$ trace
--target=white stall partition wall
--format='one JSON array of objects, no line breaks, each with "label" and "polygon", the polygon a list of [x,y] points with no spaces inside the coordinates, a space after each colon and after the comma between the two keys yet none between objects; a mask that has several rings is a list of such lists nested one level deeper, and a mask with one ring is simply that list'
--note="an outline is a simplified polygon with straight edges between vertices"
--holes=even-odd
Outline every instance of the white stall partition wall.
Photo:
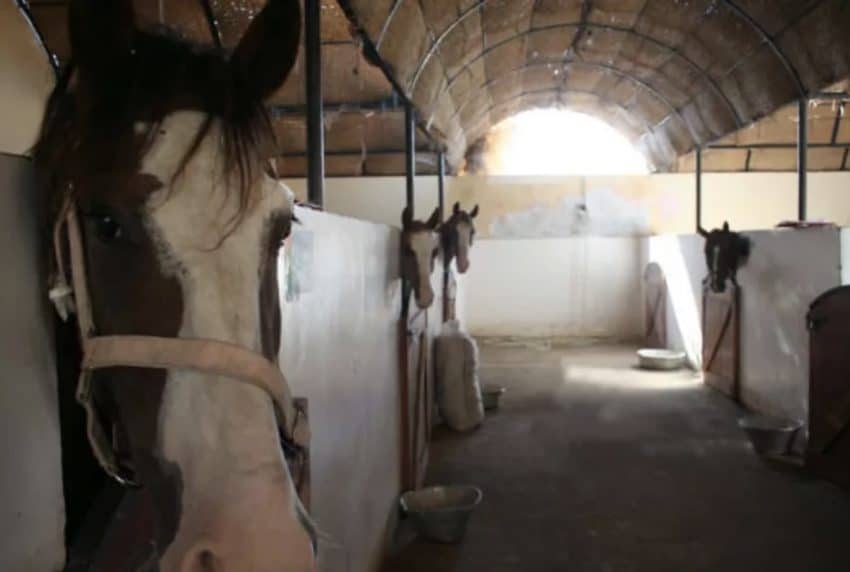
[{"label": "white stall partition wall", "polygon": [[365,572],[378,569],[386,544],[400,488],[399,373],[397,326],[400,312],[399,231],[390,227],[304,209],[296,210],[299,219],[279,267],[283,329],[280,364],[296,395],[309,398],[311,432],[312,514],[322,535],[319,546],[320,570],[330,572]]},{"label": "white stall partition wall", "polygon": [[58,571],[64,567],[64,509],[56,371],[53,351],[52,316],[46,294],[45,251],[38,237],[37,213],[32,168],[28,159],[0,154],[0,234],[3,274],[0,284],[0,432],[0,452],[3,462],[0,472],[0,571]]},{"label": "white stall partition wall", "polygon": [[476,241],[471,253],[471,267],[464,277],[463,310],[467,329],[475,336],[580,337],[637,338],[642,330],[641,285],[641,238],[629,236],[615,236],[609,237],[577,235],[561,238],[507,239],[487,239]]},{"label": "white stall partition wall", "polygon": [[0,472],[0,570],[48,572],[62,570],[65,558],[64,535],[65,521],[57,385],[53,345],[53,318],[46,294],[45,249],[39,238],[40,230],[32,163],[22,156],[30,151],[38,135],[46,101],[55,80],[50,60],[15,1],[0,2],[0,111],[4,113],[0,137],[0,230],[2,273],[0,286],[0,444],[3,462]]},{"label": "white stall partition wall", "polygon": [[850,285],[850,228],[842,228],[840,232],[841,252],[841,259],[840,263],[841,273],[841,285]]},{"label": "white stall partition wall", "polygon": [[646,249],[647,263],[654,262],[660,265],[664,273],[667,286],[666,330],[669,347],[686,352],[691,367],[698,370],[702,367],[702,333],[701,329],[702,297],[702,280],[705,275],[705,265],[703,251],[704,239],[698,235],[666,235],[646,238]]},{"label": "white stall partition wall", "polygon": [[[752,254],[748,263],[738,274],[741,291],[741,398],[745,406],[757,411],[805,421],[807,414],[809,343],[805,317],[810,304],[820,294],[841,284],[841,233],[835,229],[759,231],[744,233],[752,239]],[[668,280],[668,333],[672,347],[686,350],[694,365],[698,367],[701,344],[701,283],[706,272],[702,250],[703,240],[698,235],[662,236],[648,238],[647,253],[648,261],[660,263]]]}]

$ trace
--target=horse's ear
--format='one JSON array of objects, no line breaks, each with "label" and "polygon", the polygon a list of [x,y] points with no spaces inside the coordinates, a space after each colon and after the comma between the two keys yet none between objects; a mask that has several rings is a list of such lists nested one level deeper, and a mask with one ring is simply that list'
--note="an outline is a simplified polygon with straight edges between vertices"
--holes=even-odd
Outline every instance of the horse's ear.
[{"label": "horse's ear", "polygon": [[460,204],[459,202],[455,202],[453,206],[453,214],[457,214],[460,210]]},{"label": "horse's ear", "polygon": [[723,231],[728,232],[730,229],[728,221],[724,221],[723,227]]},{"label": "horse's ear", "polygon": [[411,225],[412,221],[412,217],[410,209],[408,206],[405,206],[402,213],[402,227],[405,229]]},{"label": "horse's ear", "polygon": [[120,65],[120,61],[131,54],[136,32],[133,4],[131,0],[116,0],[105,2],[90,0],[73,0],[69,8],[68,24],[73,59],[82,76],[104,77],[110,74],[114,65]]},{"label": "horse's ear", "polygon": [[301,19],[300,0],[268,0],[266,6],[252,21],[232,56],[231,62],[235,79],[244,96],[253,100],[263,100],[269,97],[281,86],[295,64],[300,44]]},{"label": "horse's ear", "polygon": [[439,226],[440,222],[440,211],[438,206],[433,212],[427,221],[426,225],[431,229],[435,229]]},{"label": "horse's ear", "polygon": [[470,214],[470,218],[476,218],[479,212],[479,206],[477,203],[474,208],[470,211],[469,216]]}]

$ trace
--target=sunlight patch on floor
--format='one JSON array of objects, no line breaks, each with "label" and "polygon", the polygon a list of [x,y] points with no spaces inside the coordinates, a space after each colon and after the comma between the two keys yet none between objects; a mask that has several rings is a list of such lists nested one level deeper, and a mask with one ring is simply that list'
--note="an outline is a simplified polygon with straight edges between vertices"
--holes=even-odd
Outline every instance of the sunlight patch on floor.
[{"label": "sunlight patch on floor", "polygon": [[670,372],[663,372],[643,370],[636,368],[627,368],[605,367],[589,365],[578,365],[563,358],[561,366],[564,382],[571,385],[581,384],[620,390],[660,391],[692,390],[700,387],[703,383],[702,375],[689,369]]}]

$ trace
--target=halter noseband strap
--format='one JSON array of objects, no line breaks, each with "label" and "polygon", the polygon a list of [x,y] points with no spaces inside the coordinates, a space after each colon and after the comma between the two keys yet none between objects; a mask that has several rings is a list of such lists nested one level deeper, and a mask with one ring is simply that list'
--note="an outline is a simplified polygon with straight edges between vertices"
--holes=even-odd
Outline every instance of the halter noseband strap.
[{"label": "halter noseband strap", "polygon": [[[67,319],[70,313],[76,313],[83,353],[81,368],[76,397],[86,412],[88,438],[95,457],[108,474],[124,485],[134,485],[132,476],[120,465],[95,409],[91,389],[91,374],[98,369],[117,367],[153,368],[192,370],[248,384],[263,390],[271,397],[280,429],[284,439],[298,447],[304,447],[310,441],[306,424],[300,422],[303,418],[296,407],[287,382],[279,367],[258,353],[230,343],[215,340],[126,335],[114,336],[95,336],[92,316],[81,233],[75,207],[68,194],[53,231],[54,252],[56,259],[56,278],[49,295],[62,319]],[[68,286],[62,241],[64,228],[68,241],[73,289]]]}]

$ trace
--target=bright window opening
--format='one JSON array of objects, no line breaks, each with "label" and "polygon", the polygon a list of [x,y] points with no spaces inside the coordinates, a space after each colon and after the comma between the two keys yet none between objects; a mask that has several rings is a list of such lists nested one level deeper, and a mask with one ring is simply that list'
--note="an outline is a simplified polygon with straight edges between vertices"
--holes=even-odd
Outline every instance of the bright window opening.
[{"label": "bright window opening", "polygon": [[645,158],[623,134],[604,122],[586,114],[560,109],[538,109],[520,113],[499,123],[490,132],[483,158],[483,166],[488,175],[636,175],[649,173],[649,168]]}]

